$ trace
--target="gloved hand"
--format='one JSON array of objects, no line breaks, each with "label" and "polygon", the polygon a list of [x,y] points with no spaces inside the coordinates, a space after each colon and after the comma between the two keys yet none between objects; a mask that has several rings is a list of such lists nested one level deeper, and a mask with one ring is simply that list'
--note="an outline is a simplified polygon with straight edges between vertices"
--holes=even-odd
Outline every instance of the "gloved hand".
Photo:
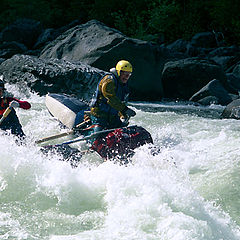
[{"label": "gloved hand", "polygon": [[12,101],[10,104],[10,107],[17,108],[21,105],[16,101]]},{"label": "gloved hand", "polygon": [[121,118],[122,123],[122,127],[127,127],[129,124],[129,118],[124,119],[126,118]]},{"label": "gloved hand", "polygon": [[85,114],[84,115],[84,122],[90,122],[91,119],[89,115]]},{"label": "gloved hand", "polygon": [[133,110],[127,107],[124,109],[124,110],[123,114],[129,116],[130,117],[134,117],[136,114],[137,113]]}]

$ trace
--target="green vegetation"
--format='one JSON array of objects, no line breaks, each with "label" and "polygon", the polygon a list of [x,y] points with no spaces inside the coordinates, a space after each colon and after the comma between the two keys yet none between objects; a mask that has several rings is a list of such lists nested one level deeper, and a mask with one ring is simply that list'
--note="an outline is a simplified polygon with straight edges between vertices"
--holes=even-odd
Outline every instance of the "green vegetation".
[{"label": "green vegetation", "polygon": [[0,19],[0,31],[6,26],[19,18],[26,17],[41,21],[45,28],[52,27],[56,28],[67,24],[74,20],[79,19],[83,23],[92,19],[96,19],[111,27],[118,29],[127,36],[147,40],[162,42],[164,37],[164,42],[170,42],[180,38],[188,39],[198,32],[209,31],[219,31],[223,33],[227,44],[240,44],[240,20],[239,15],[240,5],[238,0],[142,0],[122,0],[118,1],[114,0],[1,0]]}]

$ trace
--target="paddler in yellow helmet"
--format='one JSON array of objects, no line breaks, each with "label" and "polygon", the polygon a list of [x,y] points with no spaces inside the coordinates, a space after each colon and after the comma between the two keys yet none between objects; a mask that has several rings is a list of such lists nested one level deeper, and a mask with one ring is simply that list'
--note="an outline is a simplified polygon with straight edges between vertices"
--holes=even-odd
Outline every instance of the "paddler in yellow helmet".
[{"label": "paddler in yellow helmet", "polygon": [[117,64],[115,68],[110,69],[110,73],[109,73],[102,77],[97,86],[95,97],[92,103],[91,112],[90,116],[93,124],[97,126],[98,130],[105,128],[109,129],[114,128],[122,127],[128,125],[127,121],[121,121],[121,119],[127,119],[136,115],[136,112],[126,106],[126,102],[129,94],[128,81],[133,71],[132,66],[130,62],[125,60],[120,60]]}]

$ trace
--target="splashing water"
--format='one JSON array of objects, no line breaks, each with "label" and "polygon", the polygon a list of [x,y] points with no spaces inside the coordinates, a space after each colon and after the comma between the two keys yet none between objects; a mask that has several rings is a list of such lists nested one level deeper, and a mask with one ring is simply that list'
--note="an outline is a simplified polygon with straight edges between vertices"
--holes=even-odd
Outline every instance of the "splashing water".
[{"label": "splashing water", "polygon": [[152,135],[156,151],[152,154],[154,147],[149,145],[142,146],[138,149],[132,159],[132,163],[127,166],[121,166],[110,161],[105,162],[95,153],[83,156],[78,168],[72,168],[69,163],[62,161],[61,156],[55,154],[44,155],[39,151],[40,147],[33,143],[37,139],[61,132],[58,122],[48,113],[44,103],[44,98],[32,93],[19,93],[18,89],[13,86],[8,86],[8,90],[21,99],[27,99],[32,105],[32,110],[16,109],[28,141],[26,145],[16,145],[14,136],[0,135],[1,144],[0,171],[0,239],[16,239],[85,240],[89,239],[148,240],[157,240],[161,239],[174,240],[199,240],[240,239],[240,214],[239,159],[240,129],[238,120],[222,120],[213,117],[209,118],[201,113],[222,111],[223,107],[215,106],[204,108],[194,107],[182,104],[144,103],[133,103],[132,106],[137,113],[136,117],[131,119],[130,124],[145,127]]}]

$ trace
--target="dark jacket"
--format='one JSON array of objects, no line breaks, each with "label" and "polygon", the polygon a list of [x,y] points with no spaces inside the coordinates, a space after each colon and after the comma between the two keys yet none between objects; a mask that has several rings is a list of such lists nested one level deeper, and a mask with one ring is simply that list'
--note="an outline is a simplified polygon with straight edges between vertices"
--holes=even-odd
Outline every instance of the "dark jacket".
[{"label": "dark jacket", "polygon": [[[15,110],[13,109],[12,109],[8,116],[4,120],[0,126],[0,129],[5,130],[10,130],[12,134],[14,134],[20,137],[22,137],[25,135],[23,131]],[[9,105],[12,101],[16,101],[19,103],[19,107],[24,109],[28,109],[31,108],[31,104],[26,101],[21,101],[15,98],[11,97],[7,97],[5,98],[0,98],[0,118],[1,118],[6,109],[10,106]]]},{"label": "dark jacket", "polygon": [[93,100],[93,105],[91,109],[91,114],[96,117],[100,118],[109,119],[118,117],[119,118],[122,114],[123,116],[122,111],[126,108],[126,104],[124,102],[128,96],[129,92],[129,90],[127,84],[122,84],[119,79],[119,78],[114,75],[113,73],[110,73],[106,75],[99,81],[97,88],[94,101]]}]

